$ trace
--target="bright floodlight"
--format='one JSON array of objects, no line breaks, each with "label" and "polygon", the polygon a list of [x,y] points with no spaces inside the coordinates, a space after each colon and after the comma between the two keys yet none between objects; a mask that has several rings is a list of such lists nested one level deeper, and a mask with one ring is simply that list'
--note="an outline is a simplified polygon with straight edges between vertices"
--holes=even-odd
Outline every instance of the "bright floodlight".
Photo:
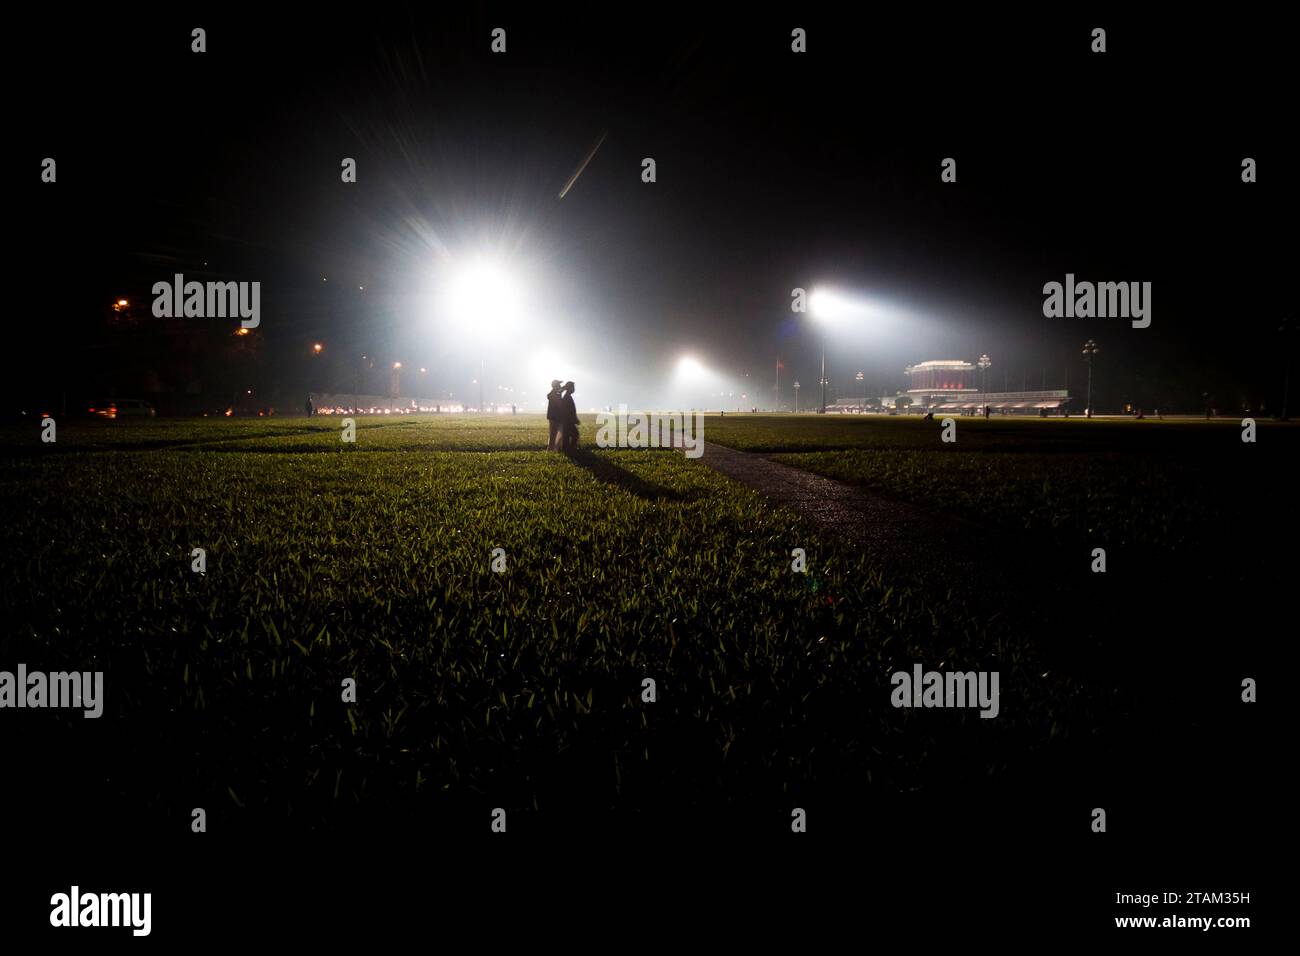
[{"label": "bright floodlight", "polygon": [[833,322],[850,318],[865,316],[869,311],[865,304],[830,290],[816,289],[810,296],[809,303],[811,314],[818,320]]},{"label": "bright floodlight", "polygon": [[679,360],[677,366],[677,370],[680,375],[689,379],[699,379],[705,376],[707,370],[694,356],[688,355],[684,355]]},{"label": "bright floodlight", "polygon": [[524,297],[514,277],[495,263],[479,258],[455,270],[449,277],[444,290],[443,307],[449,319],[463,328],[492,339],[503,337],[517,327],[523,317]]}]

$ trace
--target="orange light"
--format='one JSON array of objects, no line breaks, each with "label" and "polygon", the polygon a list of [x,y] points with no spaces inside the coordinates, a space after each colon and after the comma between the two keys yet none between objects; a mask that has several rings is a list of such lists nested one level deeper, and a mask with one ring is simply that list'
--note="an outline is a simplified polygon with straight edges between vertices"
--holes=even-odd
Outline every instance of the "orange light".
[{"label": "orange light", "polygon": [[117,300],[117,306],[123,308],[128,306],[128,302],[125,298]]},{"label": "orange light", "polygon": [[318,354],[322,352],[323,348],[323,344],[317,343],[313,345],[313,351]]}]

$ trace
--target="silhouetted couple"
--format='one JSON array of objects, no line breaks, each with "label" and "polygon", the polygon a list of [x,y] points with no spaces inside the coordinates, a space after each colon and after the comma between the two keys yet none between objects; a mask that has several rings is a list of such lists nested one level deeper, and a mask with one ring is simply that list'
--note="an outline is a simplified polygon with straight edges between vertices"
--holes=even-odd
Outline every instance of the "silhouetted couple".
[{"label": "silhouetted couple", "polygon": [[560,380],[553,380],[548,395],[547,418],[549,427],[548,450],[573,451],[578,448],[578,419],[575,402],[572,396],[575,388],[572,380],[561,385]]}]

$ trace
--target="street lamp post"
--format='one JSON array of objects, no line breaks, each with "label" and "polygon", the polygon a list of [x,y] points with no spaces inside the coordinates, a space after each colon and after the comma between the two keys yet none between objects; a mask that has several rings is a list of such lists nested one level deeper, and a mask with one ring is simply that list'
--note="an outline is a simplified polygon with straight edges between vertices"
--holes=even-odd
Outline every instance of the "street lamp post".
[{"label": "street lamp post", "polygon": [[353,397],[352,409],[354,413],[359,414],[358,405],[368,360],[368,355],[362,354],[358,365]]},{"label": "street lamp post", "polygon": [[[319,385],[321,380],[318,370],[313,368],[309,376],[309,390],[308,397],[310,398],[311,391],[310,384]],[[323,346],[321,343],[314,343],[311,348],[311,353],[313,357],[318,357],[322,354]]]},{"label": "street lamp post", "polygon": [[820,381],[821,389],[821,414],[825,414],[826,410],[826,387],[827,383],[826,374],[825,345],[825,335],[822,336],[821,377]]},{"label": "street lamp post", "polygon": [[978,360],[977,364],[981,371],[981,395],[986,394],[987,390],[986,384],[987,376],[987,370],[992,364],[990,357],[986,354],[982,354]]},{"label": "street lamp post", "polygon": [[[827,387],[829,383],[826,360],[827,338],[831,329],[851,325],[860,325],[862,319],[874,318],[874,310],[860,300],[844,297],[830,290],[815,290],[808,300],[808,308],[821,327],[821,413],[825,414],[827,410]],[[851,403],[853,389],[848,389]]]},{"label": "street lamp post", "polygon": [[1099,352],[1099,348],[1094,340],[1090,339],[1084,344],[1082,353],[1088,366],[1086,417],[1090,419],[1092,415],[1091,389],[1092,385],[1092,376],[1093,358]]},{"label": "street lamp post", "polygon": [[800,387],[800,383],[796,380],[793,384],[794,392],[794,410],[796,414],[798,411],[798,395]]},{"label": "street lamp post", "polygon": [[1277,331],[1283,336],[1284,384],[1281,413],[1281,421],[1289,421],[1289,384],[1295,335],[1300,325],[1293,315],[1282,320]]}]

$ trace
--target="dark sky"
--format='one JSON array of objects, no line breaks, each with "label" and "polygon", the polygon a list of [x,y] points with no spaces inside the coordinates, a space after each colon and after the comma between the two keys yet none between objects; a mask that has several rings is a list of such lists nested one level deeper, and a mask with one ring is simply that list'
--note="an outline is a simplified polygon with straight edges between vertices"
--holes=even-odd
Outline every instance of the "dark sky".
[{"label": "dark sky", "polygon": [[[864,369],[875,393],[905,387],[902,366],[927,359],[994,356],[991,385],[1080,384],[1079,345],[1091,336],[1104,346],[1098,373],[1113,400],[1184,401],[1202,391],[1271,397],[1281,380],[1276,321],[1291,310],[1296,189],[1286,150],[1294,109],[1282,28],[1264,15],[1142,20],[1118,9],[1028,14],[790,6],[700,14],[700,6],[475,6],[454,14],[427,3],[374,13],[366,6],[277,17],[265,5],[245,12],[67,15],[54,8],[22,12],[10,36],[29,73],[10,81],[18,131],[5,158],[20,189],[14,281],[31,296],[22,319],[20,393],[112,388],[143,363],[167,368],[175,339],[145,331],[121,345],[86,346],[106,304],[121,294],[147,304],[152,283],[180,270],[190,278],[263,282],[260,387],[291,386],[302,372],[304,342],[326,341],[336,377],[352,353],[433,366],[445,388],[463,390],[476,370],[467,349],[423,319],[421,301],[439,254],[487,244],[525,262],[547,316],[527,341],[546,341],[551,320],[594,384],[587,402],[660,401],[683,351],[737,382],[748,372],[769,403],[774,361],[813,386],[821,341],[813,325],[789,311],[790,288],[830,283],[886,306],[883,321],[830,341],[830,378],[848,395],[853,371]],[[1044,318],[1041,285],[1069,273],[1096,281],[1152,281],[1153,325],[1138,331],[1121,319]],[[602,132],[605,143],[563,201],[558,192]],[[519,386],[525,366],[516,353],[486,377]],[[42,157],[58,159],[58,183],[38,182]],[[1260,183],[1240,182],[1242,157],[1258,159]],[[507,28],[507,54],[488,52],[492,27]],[[1093,26],[1108,29],[1108,53],[1088,51]],[[339,182],[343,156],[358,159],[358,183]],[[790,29],[808,30],[808,53],[790,53]],[[208,53],[190,53],[192,27],[207,28]],[[940,160],[957,159],[958,182],[940,183]],[[659,181],[641,183],[640,160],[655,157]]]}]

